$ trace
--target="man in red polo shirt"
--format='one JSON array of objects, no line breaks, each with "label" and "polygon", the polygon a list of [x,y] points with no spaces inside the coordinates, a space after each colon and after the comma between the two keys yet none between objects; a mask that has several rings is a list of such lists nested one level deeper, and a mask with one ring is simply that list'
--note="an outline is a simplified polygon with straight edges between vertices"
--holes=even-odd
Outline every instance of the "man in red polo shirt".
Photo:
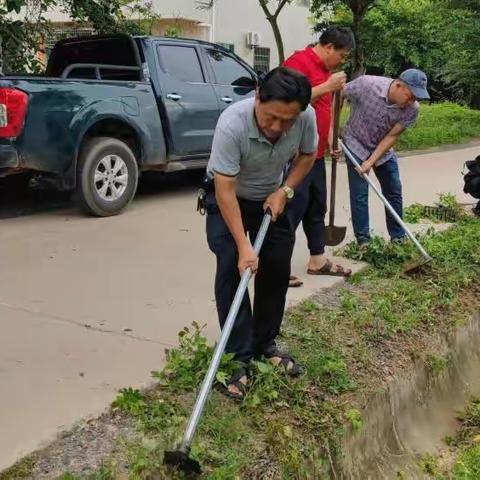
[{"label": "man in red polo shirt", "polygon": [[[331,137],[331,127],[332,93],[344,89],[347,75],[343,72],[331,73],[345,62],[350,52],[355,46],[355,40],[349,28],[333,26],[324,31],[316,45],[296,52],[284,62],[284,66],[297,70],[307,76],[312,86],[312,98],[311,102],[316,111],[317,125],[319,136],[319,145],[315,165],[299,187],[295,191],[295,195],[290,209],[296,228],[302,221],[310,253],[310,258],[307,269],[307,274],[316,275],[350,276],[351,272],[338,265],[334,265],[325,255],[325,215],[327,211],[327,196],[326,173],[324,156]],[[303,283],[295,277],[291,277],[290,286],[299,286]],[[331,152],[334,156],[339,152]]]}]

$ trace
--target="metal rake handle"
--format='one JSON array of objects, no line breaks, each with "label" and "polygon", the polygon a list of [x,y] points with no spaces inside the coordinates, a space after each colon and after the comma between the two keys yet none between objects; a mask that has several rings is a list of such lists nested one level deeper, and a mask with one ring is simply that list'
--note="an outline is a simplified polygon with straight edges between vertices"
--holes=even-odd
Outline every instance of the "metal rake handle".
[{"label": "metal rake handle", "polygon": [[[180,448],[181,451],[188,453],[192,441],[211,389],[227,343],[250,280],[253,274],[249,267],[243,273],[233,301],[223,328],[211,362],[202,384],[186,429]],[[258,256],[262,246],[272,218],[270,211],[265,214],[253,247]]]},{"label": "metal rake handle", "polygon": [[[425,250],[420,243],[407,226],[382,193],[369,177],[369,176],[363,173],[361,174],[362,178],[366,181],[375,192],[382,202],[404,231],[420,252],[427,263],[433,259],[430,256]],[[359,163],[354,156],[346,146],[341,139],[339,140],[339,144],[342,149],[347,157],[355,167],[357,171],[361,168]]]}]

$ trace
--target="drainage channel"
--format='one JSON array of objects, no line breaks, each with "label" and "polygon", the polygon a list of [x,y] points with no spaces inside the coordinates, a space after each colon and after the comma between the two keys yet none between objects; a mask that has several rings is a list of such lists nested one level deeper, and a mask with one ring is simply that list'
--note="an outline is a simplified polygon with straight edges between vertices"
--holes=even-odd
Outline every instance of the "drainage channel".
[{"label": "drainage channel", "polygon": [[472,396],[480,396],[480,311],[465,325],[461,327],[445,341],[445,351],[440,354],[447,354],[448,362],[444,369],[435,375],[423,364],[417,366],[409,377],[392,381],[387,391],[377,395],[371,400],[363,414],[364,426],[360,432],[346,432],[343,441],[343,455],[341,472],[337,477],[350,480],[381,480],[398,478],[401,472],[407,479],[425,479],[425,474],[419,469],[419,459],[428,454],[435,454],[445,445],[444,441],[445,437],[454,435],[458,427],[457,412],[464,408]]}]

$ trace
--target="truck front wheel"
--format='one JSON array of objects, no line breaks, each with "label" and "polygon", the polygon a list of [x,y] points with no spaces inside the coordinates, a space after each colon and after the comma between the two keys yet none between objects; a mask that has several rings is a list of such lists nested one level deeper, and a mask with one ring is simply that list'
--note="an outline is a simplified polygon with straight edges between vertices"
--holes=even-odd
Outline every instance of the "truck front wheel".
[{"label": "truck front wheel", "polygon": [[99,137],[87,140],[81,150],[77,167],[77,175],[76,198],[82,209],[93,215],[103,217],[116,215],[129,205],[135,194],[138,182],[138,168],[136,158],[128,145],[118,139],[105,137]]}]

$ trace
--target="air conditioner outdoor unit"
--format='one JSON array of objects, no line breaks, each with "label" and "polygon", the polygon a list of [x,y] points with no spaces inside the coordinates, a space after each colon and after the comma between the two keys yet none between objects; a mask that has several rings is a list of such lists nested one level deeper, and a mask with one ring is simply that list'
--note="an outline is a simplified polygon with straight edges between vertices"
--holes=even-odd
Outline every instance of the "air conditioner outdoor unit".
[{"label": "air conditioner outdoor unit", "polygon": [[246,42],[248,47],[251,48],[255,47],[260,45],[261,39],[260,34],[256,32],[249,32],[246,37]]}]

